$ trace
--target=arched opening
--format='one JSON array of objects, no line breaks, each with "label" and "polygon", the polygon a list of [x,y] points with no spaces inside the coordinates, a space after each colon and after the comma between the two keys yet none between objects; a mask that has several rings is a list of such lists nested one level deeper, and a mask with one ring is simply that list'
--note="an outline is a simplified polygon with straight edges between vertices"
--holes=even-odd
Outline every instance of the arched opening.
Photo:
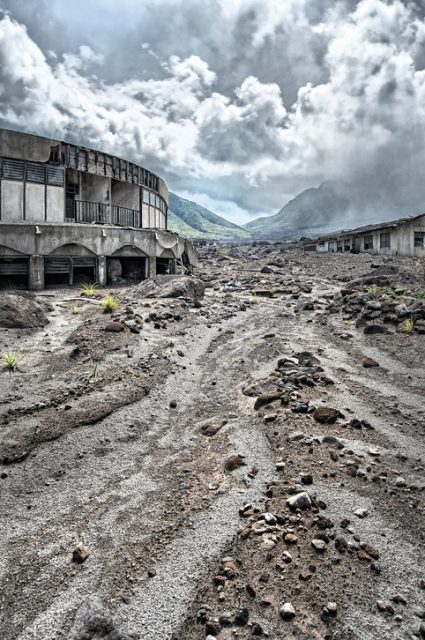
[{"label": "arched opening", "polygon": [[140,249],[133,245],[124,245],[117,250],[110,256],[107,257],[107,281],[111,284],[138,283],[145,279],[148,273],[148,256]]},{"label": "arched opening", "polygon": [[0,289],[28,289],[29,261],[29,257],[15,250],[3,245],[0,245]]},{"label": "arched opening", "polygon": [[56,248],[44,260],[44,268],[45,286],[70,286],[83,284],[97,281],[97,259],[95,254],[83,245],[75,243],[70,243]]},{"label": "arched opening", "polygon": [[176,258],[174,254],[171,249],[165,249],[162,253],[160,257],[157,257],[156,262],[156,271],[157,275],[166,275],[175,274],[176,270]]}]

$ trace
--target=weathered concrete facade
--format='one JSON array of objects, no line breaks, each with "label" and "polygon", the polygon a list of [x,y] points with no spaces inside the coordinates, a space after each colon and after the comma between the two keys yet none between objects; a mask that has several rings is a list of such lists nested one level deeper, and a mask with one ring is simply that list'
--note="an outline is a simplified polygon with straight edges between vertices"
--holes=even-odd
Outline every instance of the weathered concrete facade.
[{"label": "weathered concrete facade", "polygon": [[196,255],[190,242],[167,230],[168,190],[164,181],[158,176],[139,166],[111,155],[51,139],[0,129],[0,286],[22,286],[38,290],[49,284],[72,284],[81,280],[95,280],[101,285],[120,277],[142,279],[160,272],[175,272],[177,263],[182,266],[196,263]]},{"label": "weathered concrete facade", "polygon": [[361,227],[351,230],[343,230],[327,236],[320,237],[315,241],[305,245],[305,249],[314,249],[318,252],[365,252],[374,254],[416,257],[425,256],[425,213],[411,218],[405,218],[389,222]]}]

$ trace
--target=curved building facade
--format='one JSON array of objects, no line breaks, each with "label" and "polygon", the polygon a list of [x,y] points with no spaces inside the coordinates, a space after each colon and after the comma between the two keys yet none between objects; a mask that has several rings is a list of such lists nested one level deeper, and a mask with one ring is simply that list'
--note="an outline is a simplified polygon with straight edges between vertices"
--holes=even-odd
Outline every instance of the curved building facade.
[{"label": "curved building facade", "polygon": [[0,286],[26,286],[31,289],[39,289],[50,284],[72,284],[80,280],[92,279],[103,285],[129,277],[136,280],[161,272],[174,273],[178,262],[183,266],[194,262],[196,258],[191,244],[176,234],[167,231],[168,189],[163,179],[143,167],[109,154],[56,140],[7,130],[0,130]]}]

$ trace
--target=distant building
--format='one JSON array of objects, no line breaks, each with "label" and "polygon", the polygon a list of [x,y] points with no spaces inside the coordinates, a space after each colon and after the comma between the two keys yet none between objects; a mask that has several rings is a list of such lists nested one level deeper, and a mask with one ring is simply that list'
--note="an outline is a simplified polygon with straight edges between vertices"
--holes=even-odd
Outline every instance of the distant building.
[{"label": "distant building", "polygon": [[19,286],[31,289],[42,289],[45,285],[78,283],[84,280],[96,281],[103,286],[117,277],[131,275],[138,280],[160,273],[174,273],[177,262],[188,265],[197,260],[190,242],[167,230],[168,190],[163,179],[144,168],[110,154],[47,138],[0,129],[0,286]]},{"label": "distant building", "polygon": [[349,230],[341,230],[329,235],[320,237],[314,241],[310,241],[304,244],[304,249],[320,252],[365,252],[373,254],[418,257],[425,256],[425,213],[416,216],[383,223],[364,226]]}]

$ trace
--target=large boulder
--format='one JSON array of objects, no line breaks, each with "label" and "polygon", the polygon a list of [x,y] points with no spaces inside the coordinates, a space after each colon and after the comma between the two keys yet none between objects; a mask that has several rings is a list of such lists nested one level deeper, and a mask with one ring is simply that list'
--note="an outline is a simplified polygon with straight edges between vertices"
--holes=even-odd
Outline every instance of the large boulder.
[{"label": "large boulder", "polygon": [[0,312],[0,328],[33,328],[45,326],[49,321],[46,315],[47,312],[52,310],[51,305],[44,301],[37,299],[35,295],[27,293],[2,293],[1,297]]},{"label": "large boulder", "polygon": [[197,278],[190,276],[168,275],[162,275],[149,279],[141,283],[137,288],[137,293],[140,297],[149,298],[176,298],[180,297],[189,298],[196,300],[203,298],[205,290],[205,285],[203,281]]}]

